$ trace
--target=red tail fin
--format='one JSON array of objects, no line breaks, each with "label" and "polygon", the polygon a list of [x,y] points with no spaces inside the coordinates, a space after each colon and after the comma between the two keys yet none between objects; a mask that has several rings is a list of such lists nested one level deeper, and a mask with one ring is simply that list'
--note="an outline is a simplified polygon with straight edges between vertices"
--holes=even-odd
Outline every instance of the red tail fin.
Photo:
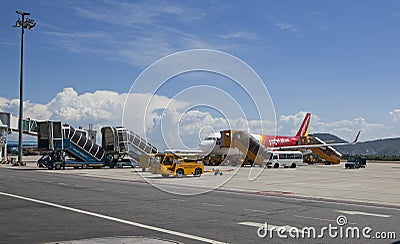
[{"label": "red tail fin", "polygon": [[308,134],[308,130],[310,122],[311,113],[307,113],[304,119],[298,132],[297,131],[296,137],[301,136],[307,136]]}]

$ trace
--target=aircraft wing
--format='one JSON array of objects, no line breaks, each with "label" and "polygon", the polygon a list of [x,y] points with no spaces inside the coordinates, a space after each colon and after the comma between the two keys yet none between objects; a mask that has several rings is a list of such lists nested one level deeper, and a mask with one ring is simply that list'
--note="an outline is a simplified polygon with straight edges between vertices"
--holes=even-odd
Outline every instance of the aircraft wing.
[{"label": "aircraft wing", "polygon": [[359,131],[356,136],[354,140],[352,142],[340,143],[326,143],[321,140],[320,139],[321,143],[304,145],[291,146],[287,146],[268,148],[269,149],[277,150],[294,149],[306,149],[313,148],[330,147],[347,145],[351,145],[355,144],[358,140],[361,131]]}]

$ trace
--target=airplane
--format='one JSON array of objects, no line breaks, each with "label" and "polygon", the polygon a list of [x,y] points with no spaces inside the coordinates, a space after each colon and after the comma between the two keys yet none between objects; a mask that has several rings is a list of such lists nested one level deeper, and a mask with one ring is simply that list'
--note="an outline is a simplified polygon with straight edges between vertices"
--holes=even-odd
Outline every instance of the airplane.
[{"label": "airplane", "polygon": [[[17,154],[18,152],[18,141],[8,141],[7,144],[7,151],[11,152],[11,154]],[[29,149],[33,149],[37,148],[37,142],[35,141],[23,141],[22,144],[22,148],[25,150]]]},{"label": "airplane", "polygon": [[[317,144],[299,145],[299,141],[303,138],[308,136],[308,132],[310,123],[311,113],[307,113],[298,131],[295,136],[277,136],[271,135],[251,134],[256,140],[266,148],[270,150],[281,150],[290,149],[296,150],[313,148],[318,147],[330,147],[335,146],[352,144],[356,143],[360,134],[360,130],[358,133],[354,141],[349,143],[333,143],[329,144],[324,142]],[[200,142],[199,148],[205,153],[217,155],[227,155],[229,150],[230,155],[238,153],[238,149],[232,149],[220,147],[221,143],[221,133],[214,133],[207,136],[204,140]]]},{"label": "airplane", "polygon": [[[303,137],[308,135],[308,130],[310,122],[311,113],[307,113],[304,119],[300,128],[295,136],[275,136],[271,135],[251,134],[254,138],[268,148],[280,147],[285,146],[294,146],[298,145],[299,137],[301,136]],[[200,142],[199,149],[210,154],[215,154],[226,155],[229,149],[225,148],[218,148],[221,143],[221,133],[214,133],[207,136],[204,140]]]}]

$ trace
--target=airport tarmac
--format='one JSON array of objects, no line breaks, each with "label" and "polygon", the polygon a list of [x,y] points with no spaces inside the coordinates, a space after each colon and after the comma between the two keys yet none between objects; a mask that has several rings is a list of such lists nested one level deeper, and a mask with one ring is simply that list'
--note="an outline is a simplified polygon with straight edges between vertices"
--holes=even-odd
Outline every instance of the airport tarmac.
[{"label": "airport tarmac", "polygon": [[[93,169],[78,169],[68,168],[64,170],[55,170],[39,169],[33,160],[25,166],[13,167],[14,169],[35,169],[44,173],[53,174],[62,174],[140,182],[144,184],[151,184],[155,187],[167,192],[180,195],[192,195],[204,193],[212,190],[246,192],[255,194],[272,195],[287,197],[314,199],[323,199],[337,201],[355,202],[376,205],[390,205],[400,207],[400,164],[394,163],[367,163],[366,169],[344,169],[344,164],[336,165],[311,165],[301,166],[294,169],[286,168],[272,169],[260,168],[221,166],[221,170],[234,169],[230,172],[223,172],[223,176],[212,173],[206,173],[199,177],[188,176],[181,178],[166,178],[146,172],[141,172],[140,168],[111,169],[107,168]],[[1,165],[0,167],[12,167],[8,165]],[[207,170],[215,167],[206,166]],[[249,176],[256,178],[250,181]]]},{"label": "airport tarmac", "polygon": [[[315,228],[319,237],[291,238],[283,241],[294,243],[389,243],[398,240],[400,214],[398,172],[400,164],[369,164],[366,169],[354,170],[343,169],[343,165],[330,166],[316,165],[299,167],[295,169],[266,169],[253,181],[248,181],[249,172],[260,168],[237,168],[239,172],[225,172],[222,176],[206,173],[200,177],[166,178],[146,172],[141,175],[140,169],[83,169],[50,170],[38,168],[33,161],[24,166],[13,167],[9,165],[0,165],[0,199],[2,211],[0,234],[0,242],[9,243],[87,243],[93,242],[108,243],[136,243],[139,239],[146,243],[154,243],[153,239],[175,243],[283,243],[271,229],[274,236],[264,237],[259,235],[260,227],[268,226],[290,228]],[[358,237],[332,236],[323,230],[331,225],[336,228],[341,225],[338,217],[345,220],[343,229],[360,229],[371,228],[373,238],[377,237],[376,233],[385,233],[387,239],[373,240],[364,236]],[[198,194],[206,191],[211,191],[206,194]]]}]

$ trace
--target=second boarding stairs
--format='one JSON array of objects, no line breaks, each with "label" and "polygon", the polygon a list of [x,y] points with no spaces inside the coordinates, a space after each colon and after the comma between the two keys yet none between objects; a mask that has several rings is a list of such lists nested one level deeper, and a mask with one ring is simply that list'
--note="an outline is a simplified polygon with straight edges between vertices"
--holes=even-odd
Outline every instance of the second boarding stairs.
[{"label": "second boarding stairs", "polygon": [[257,164],[261,166],[265,164],[268,159],[270,158],[271,154],[266,147],[265,147],[256,139],[248,133],[244,131],[236,130],[226,130],[221,132],[221,147],[234,147],[246,155],[246,158]]},{"label": "second boarding stairs", "polygon": [[141,154],[154,154],[158,153],[158,149],[143,138],[137,134],[124,127],[113,127],[110,126],[101,128],[102,138],[102,146],[108,155],[113,155],[114,159],[118,159],[115,157],[121,157],[128,156],[133,159],[139,162]]},{"label": "second boarding stairs", "polygon": [[[331,146],[327,145],[328,146],[314,147],[310,147],[310,150],[321,158],[325,160],[325,164],[338,164],[340,163],[340,159],[342,155],[341,153]],[[301,143],[304,144],[317,144],[326,145],[326,142],[315,136],[310,135],[309,137],[305,137],[303,142]]]},{"label": "second boarding stairs", "polygon": [[71,126],[67,124],[61,124],[61,122],[47,121],[39,123],[38,138],[38,146],[40,149],[56,151],[63,151],[70,156],[81,162],[101,162],[105,155],[105,151],[102,147],[98,145],[92,140],[90,138],[85,130],[80,129],[76,129]]}]

